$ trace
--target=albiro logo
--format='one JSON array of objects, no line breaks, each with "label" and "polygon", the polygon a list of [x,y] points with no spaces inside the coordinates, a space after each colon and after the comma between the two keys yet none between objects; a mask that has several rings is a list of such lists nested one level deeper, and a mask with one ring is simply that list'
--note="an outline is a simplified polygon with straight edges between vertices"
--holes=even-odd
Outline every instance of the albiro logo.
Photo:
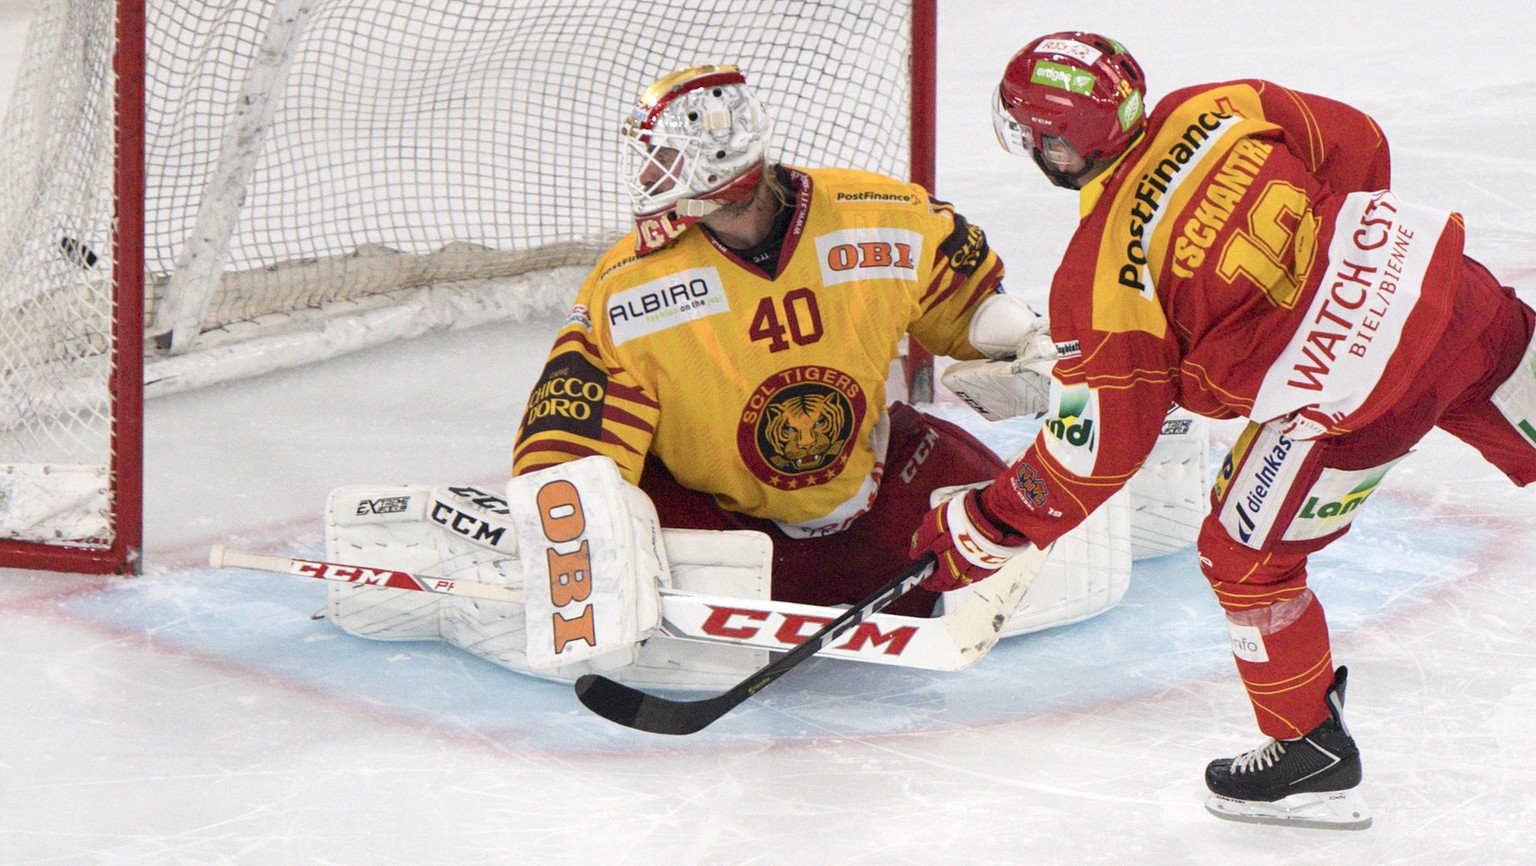
[{"label": "albiro logo", "polygon": [[1090,72],[1047,61],[1038,61],[1031,77],[1034,82],[1056,87],[1078,94],[1091,94],[1096,83],[1096,77]]}]

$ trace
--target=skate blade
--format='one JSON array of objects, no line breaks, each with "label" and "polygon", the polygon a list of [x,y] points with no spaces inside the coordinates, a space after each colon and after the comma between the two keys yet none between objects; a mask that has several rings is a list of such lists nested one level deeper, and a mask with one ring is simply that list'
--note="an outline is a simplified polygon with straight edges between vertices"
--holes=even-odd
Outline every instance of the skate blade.
[{"label": "skate blade", "polygon": [[1362,830],[1372,825],[1372,817],[1362,795],[1356,790],[1297,794],[1273,802],[1249,801],[1211,794],[1206,802],[1206,809],[1217,817],[1232,821],[1309,828],[1345,830]]}]

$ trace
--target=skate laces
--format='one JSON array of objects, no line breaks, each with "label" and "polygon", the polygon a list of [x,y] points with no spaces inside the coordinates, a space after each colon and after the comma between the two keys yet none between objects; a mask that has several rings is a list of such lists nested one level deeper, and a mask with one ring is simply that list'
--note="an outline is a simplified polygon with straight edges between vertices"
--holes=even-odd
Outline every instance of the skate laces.
[{"label": "skate laces", "polygon": [[1267,743],[1260,747],[1236,756],[1232,761],[1230,771],[1233,775],[1252,773],[1267,769],[1276,764],[1286,751],[1286,742],[1272,738]]}]

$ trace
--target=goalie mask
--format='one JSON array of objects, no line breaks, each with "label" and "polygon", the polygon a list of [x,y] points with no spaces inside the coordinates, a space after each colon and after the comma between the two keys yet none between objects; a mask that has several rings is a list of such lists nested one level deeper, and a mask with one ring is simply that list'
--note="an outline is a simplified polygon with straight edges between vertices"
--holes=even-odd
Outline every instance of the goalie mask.
[{"label": "goalie mask", "polygon": [[1064,32],[1047,35],[1027,44],[1009,62],[994,96],[993,119],[999,142],[1012,154],[1031,157],[1054,184],[1077,190],[1102,167],[1122,155],[1145,128],[1145,78],[1139,65],[1120,43],[1092,33]]},{"label": "goalie mask", "polygon": [[621,129],[624,145],[624,170],[637,228],[636,250],[642,254],[664,247],[690,226],[723,205],[750,199],[762,177],[770,128],[768,117],[737,67],[729,65],[708,65],[688,68],[669,74],[649,86],[637,101]]}]

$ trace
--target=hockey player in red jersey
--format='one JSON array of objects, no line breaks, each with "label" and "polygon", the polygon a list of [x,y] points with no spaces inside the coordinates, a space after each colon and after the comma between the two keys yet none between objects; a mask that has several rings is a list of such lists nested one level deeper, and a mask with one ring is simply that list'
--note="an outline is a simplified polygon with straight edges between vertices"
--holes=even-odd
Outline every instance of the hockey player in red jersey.
[{"label": "hockey player in red jersey", "polygon": [[[580,290],[524,416],[514,455],[514,475],[522,476],[595,454],[615,460],[625,481],[646,491],[666,528],[763,531],[774,539],[773,598],[827,605],[856,602],[906,568],[906,542],[937,487],[987,481],[1005,466],[988,448],[958,426],[885,399],[887,373],[905,334],[935,354],[964,359],[1012,356],[1044,327],[1025,303],[1002,292],[1003,266],[981,231],[918,185],[858,170],[784,167],[768,159],[769,123],[764,109],[734,65],[682,69],[655,82],[640,96],[623,128],[636,230],[602,258]],[[890,606],[889,612],[927,616],[938,596],[919,588]],[[1044,411],[1045,378],[1041,373],[1038,411]]]},{"label": "hockey player in red jersey", "polygon": [[945,566],[928,584],[942,590],[980,578],[1025,540],[1044,545],[1074,526],[1126,481],[1148,453],[1170,402],[1210,417],[1251,420],[1222,465],[1199,540],[1200,565],[1226,613],[1235,660],[1267,744],[1207,767],[1208,808],[1218,816],[1245,820],[1358,828],[1368,825],[1358,750],[1342,719],[1346,670],[1334,666],[1322,606],[1306,584],[1306,557],[1340,537],[1382,476],[1435,425],[1468,442],[1519,486],[1536,479],[1536,313],[1464,252],[1461,216],[1401,200],[1391,192],[1388,141],[1370,117],[1340,102],[1255,79],[1174,90],[1147,116],[1142,69],[1122,45],[1098,35],[1071,31],[1034,39],[1010,60],[994,98],[994,127],[1007,151],[1032,158],[1054,184],[1079,191],[1082,217],[1051,285],[1049,321],[1058,351],[1051,414],[1033,446],[989,486],[933,509],[914,538],[913,555],[934,550]]}]

